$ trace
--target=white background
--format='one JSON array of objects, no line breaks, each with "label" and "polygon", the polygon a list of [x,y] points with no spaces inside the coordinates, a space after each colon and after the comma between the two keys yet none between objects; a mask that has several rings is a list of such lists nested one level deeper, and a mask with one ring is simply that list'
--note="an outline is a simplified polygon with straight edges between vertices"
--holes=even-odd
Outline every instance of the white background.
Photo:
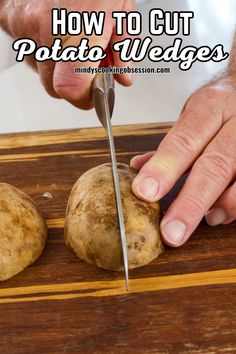
[{"label": "white background", "polygon": [[[65,101],[52,99],[46,94],[40,84],[38,76],[28,67],[23,64],[15,64],[10,41],[3,32],[0,32],[0,102],[1,106],[0,117],[0,132],[10,132],[68,128],[90,127],[100,125],[94,111],[85,112],[75,108]],[[124,88],[117,85],[116,92],[116,103],[113,124],[128,124],[150,122],[172,121],[177,119],[182,106],[189,95],[197,88],[225,69],[227,65],[226,61],[219,63],[195,63],[192,69],[187,72],[180,71],[177,64],[162,63],[163,66],[171,66],[171,74],[161,75],[141,75],[135,76],[135,82],[132,88]],[[190,10],[195,12],[195,17],[191,26],[191,36],[184,39],[184,44],[197,46],[206,45],[213,46],[221,42],[227,51],[230,50],[231,43],[236,21],[236,0],[149,0],[141,3],[138,8],[142,13],[144,19],[148,17],[148,13],[151,8],[159,7],[170,11]],[[153,45],[167,46],[173,43],[174,37],[163,36],[155,37]],[[144,26],[143,36],[148,33],[147,28],[148,22],[144,20]],[[142,66],[155,66],[147,61],[142,62]],[[158,62],[156,66],[161,66]]]}]

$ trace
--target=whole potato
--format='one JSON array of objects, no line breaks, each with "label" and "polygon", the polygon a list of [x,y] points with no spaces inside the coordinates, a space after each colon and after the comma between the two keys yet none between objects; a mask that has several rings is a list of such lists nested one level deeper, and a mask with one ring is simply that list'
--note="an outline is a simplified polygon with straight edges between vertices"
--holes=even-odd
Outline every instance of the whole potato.
[{"label": "whole potato", "polygon": [[[68,202],[65,225],[65,240],[67,245],[72,248],[79,258],[89,263],[108,270],[123,270],[123,261],[118,220],[113,183],[111,164],[103,164],[92,169],[83,174],[78,180],[73,188]],[[119,176],[125,224],[129,266],[130,269],[142,266],[150,262],[164,251],[164,247],[160,235],[159,227],[160,209],[158,203],[147,203],[136,198],[131,189],[132,182],[136,174],[135,170],[124,164],[117,164]]]},{"label": "whole potato", "polygon": [[0,183],[0,280],[2,281],[12,277],[21,271],[36,260],[41,254],[45,245],[47,237],[47,229],[44,221],[31,198],[19,190],[5,183]]}]

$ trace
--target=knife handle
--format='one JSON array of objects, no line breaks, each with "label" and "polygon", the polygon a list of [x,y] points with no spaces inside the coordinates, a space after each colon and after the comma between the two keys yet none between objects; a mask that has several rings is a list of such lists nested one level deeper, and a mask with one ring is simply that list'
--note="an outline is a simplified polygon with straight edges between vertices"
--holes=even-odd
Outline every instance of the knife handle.
[{"label": "knife handle", "polygon": [[113,64],[113,60],[112,51],[110,44],[109,44],[106,49],[105,51],[106,55],[106,58],[102,59],[101,63],[100,63],[99,67],[105,68],[108,67],[112,67]]},{"label": "knife handle", "polygon": [[[106,95],[109,107],[110,117],[112,117],[115,99],[115,86],[113,74],[108,72],[100,73],[96,74],[92,84],[92,97],[96,112],[100,121],[104,128],[106,126],[106,122],[104,101],[104,96]],[[112,53],[110,45],[106,48],[106,54],[107,54],[106,58],[101,61],[99,67],[104,68],[108,68],[112,66]]]}]

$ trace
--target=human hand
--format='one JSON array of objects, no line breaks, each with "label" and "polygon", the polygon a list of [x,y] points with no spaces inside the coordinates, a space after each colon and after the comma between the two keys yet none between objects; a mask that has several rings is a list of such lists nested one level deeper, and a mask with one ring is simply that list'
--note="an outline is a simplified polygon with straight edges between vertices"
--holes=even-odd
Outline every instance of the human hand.
[{"label": "human hand", "polygon": [[[9,0],[1,0],[0,7],[0,25],[14,38],[32,38],[37,44],[37,46],[51,46],[55,38],[51,34],[51,12],[52,8],[65,8],[69,11],[85,11],[89,12],[94,11],[98,12],[102,10],[105,11],[106,15],[103,36],[92,36],[88,37],[91,46],[99,46],[105,49],[109,43],[113,43],[124,39],[127,35],[126,33],[118,38],[114,32],[114,21],[112,18],[112,11],[129,11],[134,10],[134,0],[122,0],[118,1],[112,0],[93,0],[87,1],[65,0],[46,0],[42,1],[36,0],[19,0],[15,1]],[[92,108],[91,95],[91,85],[94,75],[90,74],[74,74],[74,66],[79,67],[98,66],[100,63],[82,62],[84,63],[76,62],[58,62],[56,63],[52,61],[36,62],[32,56],[28,60],[33,68],[37,70],[45,89],[52,97],[65,99],[76,106],[83,109],[88,109]],[[79,36],[65,36],[63,43],[63,47],[79,45],[80,39],[85,36],[82,34]],[[116,80],[125,86],[132,85],[132,77],[127,74],[123,75],[116,75]],[[129,64],[120,61],[118,53],[113,52],[114,66],[119,67],[129,66]]]},{"label": "human hand", "polygon": [[210,225],[227,224],[236,220],[236,91],[235,78],[229,75],[221,80],[212,82],[199,90],[190,97],[185,106],[178,121],[166,136],[158,147],[157,151],[134,157],[131,161],[131,166],[140,171],[133,182],[133,192],[142,199],[149,201],[157,201],[166,195],[178,180],[180,176],[191,168],[190,174],[180,192],[167,211],[161,222],[161,230],[164,241],[168,244],[175,247],[182,245],[187,241],[204,216]]}]

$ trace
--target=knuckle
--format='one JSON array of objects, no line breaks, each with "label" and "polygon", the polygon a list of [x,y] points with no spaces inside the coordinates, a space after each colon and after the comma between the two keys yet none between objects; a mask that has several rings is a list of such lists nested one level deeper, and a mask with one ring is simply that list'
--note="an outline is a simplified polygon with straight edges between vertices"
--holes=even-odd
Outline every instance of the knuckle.
[{"label": "knuckle", "polygon": [[189,216],[189,220],[195,220],[201,218],[204,213],[204,204],[203,200],[200,195],[194,194],[188,194],[185,198],[184,206],[183,208]]},{"label": "knuckle", "polygon": [[198,159],[198,160],[196,164],[201,169],[202,173],[217,184],[221,186],[225,186],[225,184],[230,182],[232,180],[233,176],[233,162],[231,158],[222,153],[218,152],[209,152],[204,154]]},{"label": "knuckle", "polygon": [[79,102],[82,98],[80,85],[64,84],[58,80],[59,81],[54,81],[53,86],[54,91],[61,97],[71,101],[75,101]]},{"label": "knuckle", "polygon": [[63,66],[57,64],[54,70],[53,79],[53,87],[55,91],[58,95],[71,101],[78,101],[76,102],[83,101],[86,96],[90,95],[90,84],[91,86],[90,78],[84,75],[81,75],[75,78],[70,74],[68,74],[68,69]]},{"label": "knuckle", "polygon": [[24,7],[23,12],[24,25],[27,30],[27,33],[31,33],[33,34],[40,31],[40,23],[42,18],[44,17],[45,7],[44,1],[36,1],[28,4]]},{"label": "knuckle", "polygon": [[196,116],[200,115],[201,119],[206,116],[206,110],[208,110],[210,114],[220,116],[222,115],[223,106],[222,105],[222,94],[220,90],[214,90],[210,87],[205,86],[201,88],[189,97],[185,104],[181,114],[191,114]]},{"label": "knuckle", "polygon": [[75,84],[67,83],[63,84],[61,81],[57,81],[53,83],[53,88],[55,92],[59,97],[64,99],[68,101],[78,108],[85,110],[90,110],[93,106],[90,97],[90,95],[83,91],[80,84]]},{"label": "knuckle", "polygon": [[21,34],[19,33],[18,32],[18,22],[16,21],[16,17],[14,12],[12,11],[7,11],[3,10],[0,14],[0,26],[9,34],[13,37],[16,37]]},{"label": "knuckle", "polygon": [[228,156],[234,161],[235,170],[236,172],[236,153],[235,155],[236,147],[236,116],[232,116],[229,121],[225,124],[223,126],[221,129],[221,134],[215,137],[215,143],[217,144],[217,148],[220,149]]},{"label": "knuckle", "polygon": [[182,108],[182,113],[185,113],[192,110],[192,109],[195,105],[195,95],[197,94],[194,94],[190,96],[185,103],[183,109]]},{"label": "knuckle", "polygon": [[189,114],[196,112],[196,114],[199,110],[199,107],[201,103],[203,98],[201,93],[200,90],[190,96],[187,100],[182,111],[182,113],[186,113]]},{"label": "knuckle", "polygon": [[4,30],[8,31],[9,25],[9,13],[7,12],[5,7],[2,7],[2,4],[0,4],[0,25]]},{"label": "knuckle", "polygon": [[222,208],[226,211],[228,218],[227,218],[225,223],[229,223],[235,220],[236,220],[236,181],[222,196],[217,204],[217,206],[224,207]]},{"label": "knuckle", "polygon": [[191,133],[190,134],[187,130],[183,130],[172,134],[171,138],[171,142],[173,150],[176,154],[180,154],[187,158],[192,156],[196,151],[197,148],[195,139],[194,138]]},{"label": "knuckle", "polygon": [[69,85],[65,85],[61,83],[58,81],[54,81],[53,86],[54,91],[62,98],[68,99],[71,100],[76,100],[76,98],[79,102],[80,97],[79,92],[80,92],[78,88],[75,90]]},{"label": "knuckle", "polygon": [[233,205],[236,211],[236,182],[235,182],[232,187],[230,191],[230,197],[233,202]]}]

